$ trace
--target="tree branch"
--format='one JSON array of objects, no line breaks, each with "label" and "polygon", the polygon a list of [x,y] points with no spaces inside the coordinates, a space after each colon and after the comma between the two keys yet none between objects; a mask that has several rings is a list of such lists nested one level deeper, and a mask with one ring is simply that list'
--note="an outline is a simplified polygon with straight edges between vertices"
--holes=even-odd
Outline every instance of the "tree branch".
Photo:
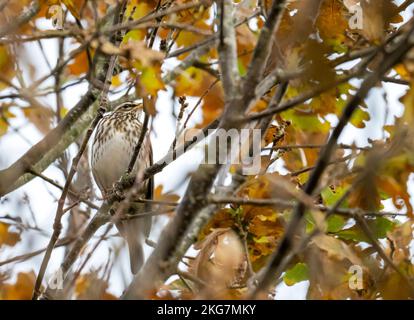
[{"label": "tree branch", "polygon": [[227,97],[233,97],[235,93],[236,87],[239,83],[240,77],[238,69],[237,48],[235,28],[233,21],[233,17],[234,13],[232,0],[219,0],[218,2],[220,26],[219,24],[220,39],[218,48],[219,56],[219,60],[221,72],[221,76],[223,87]]},{"label": "tree branch", "polygon": [[[128,299],[137,298],[145,298],[149,291],[160,284],[167,277],[174,272],[185,247],[187,250],[190,244],[186,241],[182,241],[193,226],[193,221],[198,218],[199,213],[209,204],[206,198],[222,165],[218,164],[202,164],[193,175],[183,199],[176,211],[176,215],[165,228],[158,242],[158,246],[125,292],[124,298]],[[249,108],[255,97],[255,89],[260,80],[266,65],[272,42],[272,37],[279,23],[284,9],[285,1],[274,1],[267,20],[260,34],[247,75],[242,84],[242,90],[238,90],[235,95],[226,99],[227,103],[219,128],[226,130],[233,128],[240,129],[243,124],[237,119]],[[224,149],[228,146],[219,146]],[[185,246],[179,246],[182,242]]]},{"label": "tree branch", "polygon": [[[104,110],[100,109],[91,126],[88,130],[85,136],[77,154],[73,160],[72,165],[70,170],[64,187],[60,198],[58,202],[58,205],[53,226],[53,233],[51,237],[36,280],[32,299],[36,300],[40,294],[40,289],[46,269],[50,259],[53,250],[59,238],[61,232],[62,226],[61,220],[65,212],[64,207],[65,202],[67,197],[72,180],[77,170],[77,167],[82,155],[86,148],[90,138],[96,126],[103,116]],[[112,68],[107,72],[112,74]]]},{"label": "tree branch", "polygon": [[[38,274],[35,285],[32,299],[36,300],[40,294],[40,289],[45,272],[53,250],[57,241],[58,241],[62,227],[61,220],[65,212],[64,209],[66,198],[69,192],[69,188],[72,182],[72,180],[77,170],[77,167],[82,155],[86,148],[90,138],[96,126],[103,116],[105,109],[100,107],[97,114],[87,132],[84,138],[76,156],[73,160],[66,182],[59,200],[53,227],[53,233],[51,237]],[[111,81],[116,59],[116,55],[111,56],[104,74],[104,86],[101,95],[100,106],[107,100],[107,95]],[[118,4],[114,15],[113,24],[115,25],[123,20],[124,13],[126,6],[126,0],[124,0],[122,3]],[[122,39],[122,34],[120,37],[116,36],[112,37],[112,41],[117,47]]]},{"label": "tree branch", "polygon": [[[32,147],[21,157],[6,169],[0,170],[0,197],[20,187],[31,180],[34,176],[28,171],[31,169],[40,173],[44,171],[52,162],[56,160],[69,145],[78,139],[81,134],[89,127],[96,115],[100,104],[97,100],[102,91],[92,83],[86,93],[80,100],[68,113],[62,121],[53,129],[39,142]],[[102,54],[97,54],[94,63],[95,67],[93,73],[96,80],[95,82],[104,83],[107,69],[110,62],[110,57]],[[104,19],[103,29],[108,28],[112,22],[110,18],[115,14],[111,9]],[[130,96],[117,101],[118,102],[130,99]]]},{"label": "tree branch", "polygon": [[30,5],[20,16],[16,17],[13,18],[9,23],[5,24],[5,26],[0,29],[0,38],[10,33],[12,33],[19,28],[19,27],[28,22],[39,12],[40,8],[40,6],[39,1],[35,0],[37,1],[32,1]]},{"label": "tree branch", "polygon": [[[365,79],[357,93],[351,99],[347,104],[341,116],[338,124],[333,131],[326,145],[322,150],[316,165],[304,189],[306,194],[311,195],[317,186],[318,182],[330,160],[331,155],[335,149],[338,139],[353,113],[367,95],[371,88],[375,86],[386,73],[391,68],[401,60],[412,47],[412,35],[414,31],[414,25],[410,29],[404,36],[389,52],[384,54],[382,61],[378,66],[378,68]],[[273,279],[279,277],[281,271],[279,266],[293,246],[293,239],[296,234],[301,223],[305,208],[304,203],[298,203],[292,215],[291,221],[286,229],[285,233],[276,250],[272,256],[266,270],[258,280],[256,288],[252,289],[251,297],[255,297],[262,292],[267,290],[271,284]]]},{"label": "tree branch", "polygon": [[[92,220],[91,220],[83,233],[76,241],[69,252],[64,259],[64,260],[60,267],[63,273],[63,279],[66,279],[68,272],[78,257],[82,249],[99,228],[110,221],[111,217],[108,213],[113,203],[118,200],[115,195],[103,203],[103,204]],[[172,158],[173,150],[170,151],[170,152],[155,164],[145,170],[143,180],[148,179],[167,166]],[[41,297],[45,299],[53,299],[58,297],[59,293],[49,287],[47,287],[44,294]],[[214,121],[202,131],[201,135],[205,137],[210,130],[216,128],[219,121]],[[185,152],[189,150],[194,146],[196,141],[201,141],[201,136],[200,138],[187,142],[183,147]],[[120,185],[121,189],[124,190],[132,186],[133,180],[128,180],[126,181],[122,181]],[[146,212],[141,215],[155,215],[160,213],[150,212]]]}]

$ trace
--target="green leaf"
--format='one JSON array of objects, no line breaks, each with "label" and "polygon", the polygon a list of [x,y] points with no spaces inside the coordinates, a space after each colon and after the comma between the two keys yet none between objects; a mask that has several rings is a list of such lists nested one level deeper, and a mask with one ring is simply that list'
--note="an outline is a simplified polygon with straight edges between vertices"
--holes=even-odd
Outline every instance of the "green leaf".
[{"label": "green leaf", "polygon": [[356,109],[351,118],[350,123],[357,128],[365,128],[365,123],[369,121],[370,119],[370,114],[365,110],[360,107]]},{"label": "green leaf", "polygon": [[297,263],[295,266],[285,272],[283,279],[286,285],[291,286],[295,285],[297,283],[308,280],[309,278],[309,273],[308,266],[304,263]]},{"label": "green leaf", "polygon": [[[355,127],[359,129],[367,127],[366,126],[366,122],[368,122],[371,118],[366,106],[365,106],[361,104],[354,112],[349,122],[351,124]],[[337,109],[340,115],[343,111],[348,102],[347,100],[339,99],[336,105],[337,105]]]},{"label": "green leaf", "polygon": [[347,223],[347,219],[342,216],[338,215],[331,215],[327,220],[327,232],[331,233],[335,233],[340,231],[346,224]]},{"label": "green leaf", "polygon": [[[384,239],[389,231],[390,231],[396,226],[396,222],[383,217],[378,217],[371,220],[366,220],[369,226],[372,234],[376,239]],[[350,240],[356,242],[364,242],[371,243],[370,239],[369,239],[357,224],[349,228],[335,233],[338,237],[344,240]]]},{"label": "green leaf", "polygon": [[259,243],[268,243],[270,242],[267,236],[263,236],[259,238],[255,237],[254,238],[254,242]]},{"label": "green leaf", "polygon": [[300,111],[294,110],[296,109],[292,109],[282,113],[283,120],[289,120],[292,124],[295,129],[313,133],[328,133],[331,127],[330,123],[326,120],[321,119],[317,115]]},{"label": "green leaf", "polygon": [[124,37],[122,42],[125,44],[126,42],[127,44],[129,40],[138,41],[143,40],[145,37],[145,31],[143,30],[137,29],[139,30],[132,30],[126,33],[126,34]]},{"label": "green leaf", "polygon": [[239,58],[238,61],[238,67],[240,76],[245,76],[247,72],[246,68],[244,67],[243,63]]},{"label": "green leaf", "polygon": [[241,217],[243,213],[243,207],[239,207],[237,208],[231,208],[229,209],[229,213],[230,213],[232,217]]},{"label": "green leaf", "polygon": [[305,231],[308,235],[309,234],[313,231],[314,231],[315,227],[316,224],[312,215],[310,211],[308,210],[306,210],[305,215],[305,223],[306,221],[305,227]]},{"label": "green leaf", "polygon": [[[342,187],[335,187],[333,190],[331,187],[327,187],[322,190],[321,194],[323,202],[326,206],[332,206],[336,204],[341,198],[346,191],[346,189]],[[341,209],[348,206],[347,201],[343,201],[341,205]]]}]

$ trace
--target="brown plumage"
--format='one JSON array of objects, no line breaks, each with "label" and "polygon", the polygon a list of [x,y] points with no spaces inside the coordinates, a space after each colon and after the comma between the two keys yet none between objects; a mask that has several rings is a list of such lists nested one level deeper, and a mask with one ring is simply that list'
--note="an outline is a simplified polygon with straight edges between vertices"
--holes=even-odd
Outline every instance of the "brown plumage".
[{"label": "brown plumage", "polygon": [[[142,124],[140,120],[142,113],[142,104],[138,104],[133,102],[127,102],[120,105],[112,112],[105,115],[97,125],[96,131],[92,147],[91,160],[91,165],[94,178],[103,196],[106,197],[113,186],[125,172],[131,159],[134,149],[139,139],[142,128]],[[151,217],[138,218],[120,221],[115,224],[121,234],[126,240],[128,244],[130,256],[131,270],[134,274],[138,272],[144,261],[143,245],[150,232],[151,226]],[[147,167],[151,166],[152,162],[152,151],[151,144],[148,134],[144,140],[140,150],[139,155],[132,172],[136,176],[140,176]],[[151,179],[143,183],[138,193],[138,197],[151,199],[153,191],[153,180]],[[145,211],[147,206],[142,203],[128,209],[128,214],[134,214]]]}]

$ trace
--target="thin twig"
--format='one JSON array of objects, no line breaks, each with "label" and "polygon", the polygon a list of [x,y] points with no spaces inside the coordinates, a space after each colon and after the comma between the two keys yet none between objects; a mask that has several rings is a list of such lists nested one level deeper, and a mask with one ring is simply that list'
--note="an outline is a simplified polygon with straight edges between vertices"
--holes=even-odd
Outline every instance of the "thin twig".
[{"label": "thin twig", "polygon": [[[4,266],[4,265],[12,263],[17,262],[25,261],[46,251],[48,247],[45,247],[45,248],[21,255],[16,256],[12,258],[2,261],[0,261],[0,266]],[[70,237],[68,238],[63,238],[58,241],[55,246],[55,248],[68,245],[77,239],[74,237]]]},{"label": "thin twig", "polygon": [[[46,182],[52,185],[61,190],[65,189],[64,188],[64,187],[59,184],[55,181],[40,173],[39,173],[33,169],[28,169],[28,172],[40,178]],[[92,202],[86,199],[83,199],[83,197],[74,191],[70,187],[69,189],[69,193],[80,201],[84,203],[90,207],[96,210],[100,208]]]}]

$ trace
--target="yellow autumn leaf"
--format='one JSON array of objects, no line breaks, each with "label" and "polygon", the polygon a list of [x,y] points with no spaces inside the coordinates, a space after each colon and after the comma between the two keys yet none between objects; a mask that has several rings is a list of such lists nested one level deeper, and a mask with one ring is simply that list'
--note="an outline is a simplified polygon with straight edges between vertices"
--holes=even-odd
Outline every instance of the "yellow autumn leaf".
[{"label": "yellow autumn leaf", "polygon": [[60,117],[63,118],[65,117],[69,110],[65,107],[61,107],[60,112]]},{"label": "yellow autumn leaf", "polygon": [[175,89],[178,96],[185,95],[192,96],[196,96],[202,94],[201,86],[203,78],[203,74],[201,70],[194,67],[190,67],[179,75],[176,80],[176,85]]},{"label": "yellow autumn leaf", "polygon": [[7,133],[9,125],[8,119],[17,117],[11,112],[9,110],[10,105],[8,104],[3,104],[1,105],[0,106],[0,136],[1,136]]},{"label": "yellow autumn leaf", "polygon": [[36,277],[33,271],[26,273],[22,272],[18,273],[16,282],[12,284],[0,284],[0,300],[30,300],[32,297],[33,290]]},{"label": "yellow autumn leaf", "polygon": [[61,1],[67,8],[75,18],[80,19],[79,12],[78,14],[78,10],[75,6],[72,0],[61,0]]},{"label": "yellow autumn leaf", "polygon": [[122,82],[119,75],[116,75],[112,77],[111,81],[111,85],[115,87],[119,87],[122,83]]},{"label": "yellow autumn leaf", "polygon": [[8,123],[2,118],[0,118],[0,136],[1,136],[7,133],[8,129]]},{"label": "yellow autumn leaf", "polygon": [[146,93],[152,96],[156,96],[158,91],[165,88],[165,86],[161,78],[161,72],[160,67],[155,66],[153,67],[148,67],[143,69],[140,77],[140,81],[146,91]]},{"label": "yellow autumn leaf", "polygon": [[[0,72],[3,78],[7,80],[11,80],[14,76],[14,71],[15,73],[13,59],[7,47],[3,45],[0,45]],[[0,80],[0,90],[2,90],[8,87],[8,84]]]}]

